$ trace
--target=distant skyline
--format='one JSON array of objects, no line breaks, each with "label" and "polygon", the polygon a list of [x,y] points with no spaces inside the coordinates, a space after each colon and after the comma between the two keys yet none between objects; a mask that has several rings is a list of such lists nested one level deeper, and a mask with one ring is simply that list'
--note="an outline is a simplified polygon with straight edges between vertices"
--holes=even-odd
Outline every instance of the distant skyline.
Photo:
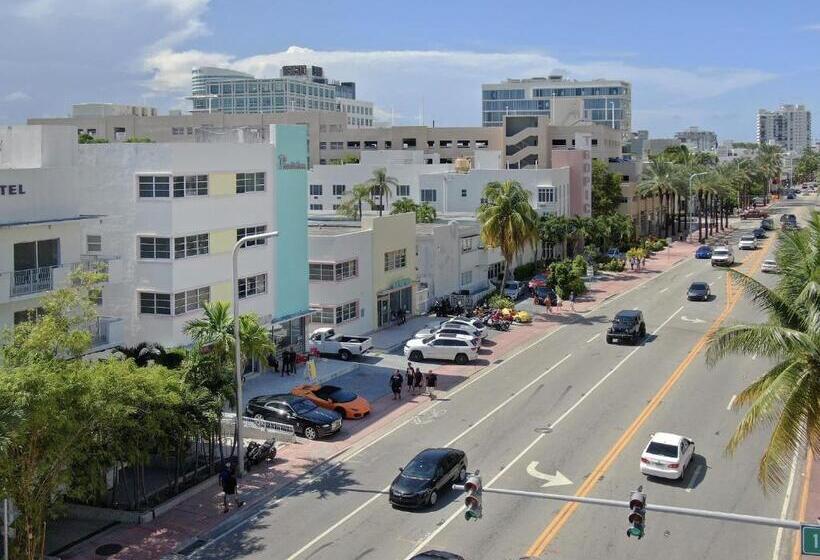
[{"label": "distant skyline", "polygon": [[22,123],[27,117],[64,116],[75,102],[106,102],[155,105],[162,111],[189,108],[190,68],[200,65],[225,66],[263,77],[276,76],[283,64],[315,64],[323,67],[328,78],[356,81],[358,97],[375,102],[377,119],[417,125],[423,107],[424,123],[440,126],[481,125],[481,83],[559,73],[573,79],[622,79],[632,82],[633,129],[649,129],[651,137],[667,137],[692,125],[716,131],[720,139],[754,140],[757,109],[804,103],[813,113],[820,109],[820,3],[788,0],[776,4],[755,0],[737,4],[696,0],[683,4],[633,2],[528,2],[509,9],[497,2],[361,2],[249,0],[0,0],[0,19],[8,23],[0,37],[0,124]]}]

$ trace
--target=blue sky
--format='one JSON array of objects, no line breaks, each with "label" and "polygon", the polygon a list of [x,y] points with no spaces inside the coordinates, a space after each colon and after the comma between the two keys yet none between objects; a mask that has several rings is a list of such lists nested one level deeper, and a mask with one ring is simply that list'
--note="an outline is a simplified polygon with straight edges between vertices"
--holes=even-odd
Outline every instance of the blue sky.
[{"label": "blue sky", "polygon": [[815,0],[750,1],[622,2],[547,0],[514,3],[475,1],[356,2],[243,0],[0,0],[0,21],[9,22],[0,37],[0,123],[24,122],[26,117],[67,115],[73,102],[98,101],[151,104],[163,110],[186,107],[184,96],[190,92],[190,67],[202,64],[223,65],[265,76],[276,76],[281,64],[308,63],[322,65],[330,78],[357,81],[359,97],[374,101],[384,119],[393,113],[397,124],[417,123],[422,104],[427,125],[480,125],[480,84],[512,77],[542,76],[555,71],[577,78],[627,79],[633,83],[633,128],[648,128],[653,137],[667,136],[684,127],[695,125],[715,130],[721,138],[753,139],[756,109],[798,102],[820,112],[820,3]]}]

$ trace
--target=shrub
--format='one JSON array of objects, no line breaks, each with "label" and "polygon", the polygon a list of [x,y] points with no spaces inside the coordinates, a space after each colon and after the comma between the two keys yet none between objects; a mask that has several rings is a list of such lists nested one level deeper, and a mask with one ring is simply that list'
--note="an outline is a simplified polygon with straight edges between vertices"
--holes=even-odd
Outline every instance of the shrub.
[{"label": "shrub", "polygon": [[572,292],[578,295],[585,291],[585,286],[581,276],[574,267],[573,261],[567,260],[561,262],[551,263],[550,268],[550,285],[555,289],[557,294],[563,299],[567,299]]},{"label": "shrub", "polygon": [[487,303],[488,307],[495,309],[514,309],[514,302],[509,298],[499,293],[497,293],[492,295],[488,298]]},{"label": "shrub", "polygon": [[624,270],[625,266],[624,260],[616,259],[610,259],[607,263],[603,264],[601,268],[605,271],[616,272],[620,272]]},{"label": "shrub", "polygon": [[577,255],[572,261],[572,267],[574,272],[580,277],[585,276],[587,271],[587,261],[582,255]]},{"label": "shrub", "polygon": [[513,275],[515,280],[519,281],[528,280],[534,276],[536,272],[536,263],[534,262],[522,265],[514,269]]}]

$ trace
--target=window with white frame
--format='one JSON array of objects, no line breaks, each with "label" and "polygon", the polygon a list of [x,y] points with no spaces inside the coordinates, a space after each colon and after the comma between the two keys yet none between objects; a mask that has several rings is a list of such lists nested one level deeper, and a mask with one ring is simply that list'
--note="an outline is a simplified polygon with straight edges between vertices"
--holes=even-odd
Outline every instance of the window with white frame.
[{"label": "window with white frame", "polygon": [[336,324],[356,319],[359,315],[359,305],[358,301],[342,304],[336,308],[335,316]]},{"label": "window with white frame", "polygon": [[461,239],[461,246],[462,252],[469,252],[474,250],[475,243],[474,243],[477,237],[474,236],[470,237],[466,237]]},{"label": "window with white frame", "polygon": [[319,211],[323,210],[323,205],[321,204],[315,203],[311,203],[309,206],[309,210],[315,211]]},{"label": "window with white frame", "polygon": [[436,202],[437,198],[437,191],[434,189],[421,189],[420,194],[421,202]]},{"label": "window with white frame", "polygon": [[267,289],[267,274],[264,273],[244,278],[238,279],[238,285],[239,299],[243,299],[249,297],[266,293]]},{"label": "window with white frame", "polygon": [[170,259],[170,238],[165,237],[139,236],[139,257],[142,259]]},{"label": "window with white frame", "polygon": [[138,177],[139,193],[139,198],[169,198],[170,176],[144,176],[142,175]]},{"label": "window with white frame", "polygon": [[[265,224],[260,226],[251,226],[237,229],[237,242],[244,237],[263,233],[267,230]],[[265,245],[267,240],[263,238],[263,239],[250,240],[245,242],[242,247],[250,247],[260,245]]]},{"label": "window with white frame", "polygon": [[409,197],[410,195],[410,185],[404,184],[400,184],[399,186],[398,184],[396,196],[399,197]]},{"label": "window with white frame", "polygon": [[140,313],[144,314],[165,315],[171,315],[171,295],[167,293],[145,292],[139,292],[139,298]]},{"label": "window with white frame", "polygon": [[322,195],[322,191],[323,189],[321,184],[310,184],[309,187],[309,192],[311,196],[320,196]]},{"label": "window with white frame", "polygon": [[555,187],[538,187],[537,195],[538,197],[538,203],[555,203]]},{"label": "window with white frame", "polygon": [[346,189],[346,185],[344,184],[334,184],[333,186],[332,184],[332,189],[333,195],[340,196],[345,194]]},{"label": "window with white frame", "polygon": [[325,324],[335,324],[335,307],[323,307],[315,306],[311,307],[312,313],[311,318],[311,322]]},{"label": "window with white frame", "polygon": [[501,277],[503,273],[506,264],[502,261],[489,265],[488,270],[488,279],[493,280]]},{"label": "window with white frame", "polygon": [[236,173],[236,193],[261,192],[265,190],[265,173],[263,172]]},{"label": "window with white frame", "polygon": [[335,267],[333,263],[321,263],[311,262],[309,265],[309,280],[318,281],[334,281],[334,269]]},{"label": "window with white frame", "polygon": [[207,255],[209,252],[209,234],[200,234],[176,237],[174,241],[174,255],[175,259],[181,259],[201,255]]},{"label": "window with white frame", "polygon": [[173,195],[175,198],[196,196],[208,196],[208,175],[187,175],[185,176],[174,176]]},{"label": "window with white frame", "polygon": [[461,272],[461,286],[465,286],[469,285],[472,281],[472,271]]},{"label": "window with white frame", "polygon": [[102,251],[102,242],[101,235],[86,235],[86,249],[88,253],[98,253]]},{"label": "window with white frame", "polygon": [[356,277],[358,274],[358,261],[354,259],[335,264],[335,280],[338,281]]},{"label": "window with white frame", "polygon": [[406,249],[401,249],[399,250],[391,251],[384,253],[384,271],[389,271],[399,269],[406,267]]},{"label": "window with white frame", "polygon": [[210,301],[210,286],[174,293],[174,315],[181,315],[186,313],[195,311],[201,308]]}]

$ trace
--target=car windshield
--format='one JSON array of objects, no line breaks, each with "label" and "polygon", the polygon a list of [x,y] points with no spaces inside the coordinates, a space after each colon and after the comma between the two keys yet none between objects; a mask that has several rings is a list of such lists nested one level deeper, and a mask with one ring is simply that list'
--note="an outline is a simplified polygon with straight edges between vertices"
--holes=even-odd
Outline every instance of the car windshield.
[{"label": "car windshield", "polygon": [[728,250],[724,249],[717,249],[712,253],[715,255],[719,255],[717,256],[724,255],[728,255]]},{"label": "car windshield", "polygon": [[706,290],[707,288],[707,284],[703,283],[693,283],[690,287],[691,290]]},{"label": "car windshield", "polygon": [[518,289],[518,283],[516,282],[509,282],[505,284],[505,289]]},{"label": "car windshield", "polygon": [[678,450],[677,446],[672,445],[653,441],[648,445],[646,452],[650,454],[672,458],[677,458],[678,454]]},{"label": "car windshield", "polygon": [[701,246],[697,249],[700,251],[707,251],[711,248],[707,246]]},{"label": "car windshield", "polygon": [[635,318],[631,316],[616,316],[613,321],[614,323],[623,324],[630,324],[634,322]]},{"label": "car windshield", "polygon": [[430,479],[434,476],[437,466],[437,462],[430,458],[426,457],[421,458],[417,457],[410,462],[401,473],[407,477],[421,479]]},{"label": "car windshield", "polygon": [[313,403],[306,399],[299,399],[291,402],[290,405],[294,411],[298,414],[302,414],[310,412],[316,409],[318,407]]},{"label": "car windshield", "polygon": [[751,235],[745,235],[741,237],[741,240],[746,241],[753,241],[754,239],[755,238]]},{"label": "car windshield", "polygon": [[325,392],[323,396],[332,400],[337,403],[345,403],[354,401],[358,396],[354,393],[337,388],[334,390]]}]

